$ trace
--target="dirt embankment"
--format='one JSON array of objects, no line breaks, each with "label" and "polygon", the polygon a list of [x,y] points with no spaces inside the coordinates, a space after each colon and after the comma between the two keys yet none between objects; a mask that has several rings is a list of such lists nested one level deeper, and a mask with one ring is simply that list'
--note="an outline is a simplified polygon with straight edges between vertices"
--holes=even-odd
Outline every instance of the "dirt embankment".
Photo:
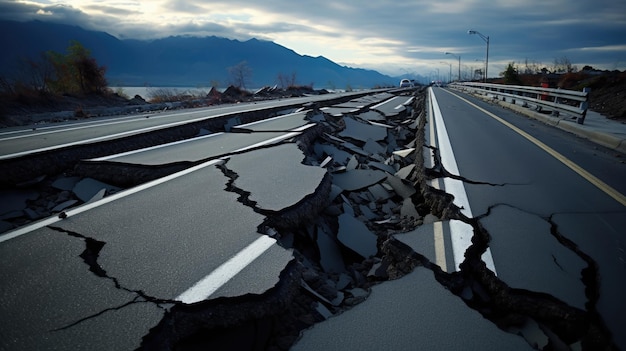
[{"label": "dirt embankment", "polygon": [[[550,74],[546,75],[538,74],[527,75],[523,74],[518,76],[523,85],[532,86],[541,86],[542,83],[547,83],[550,88],[557,88],[582,91],[584,87],[592,89],[589,96],[589,109],[599,113],[611,119],[621,120],[626,123],[626,71],[622,72],[616,71],[582,71],[562,74]],[[491,81],[494,83],[503,83],[502,79]]]},{"label": "dirt embankment", "polygon": [[72,119],[82,119],[101,116],[122,115],[138,112],[177,108],[187,108],[208,106],[218,104],[262,100],[309,95],[326,94],[326,89],[315,90],[307,86],[291,86],[286,88],[266,87],[253,93],[231,86],[222,92],[212,88],[205,96],[189,95],[165,88],[157,89],[148,101],[138,95],[132,98],[122,96],[112,91],[108,91],[102,94],[78,95],[42,93],[35,91],[21,91],[10,93],[0,93],[0,128],[7,127],[29,125],[42,122],[54,122]]}]

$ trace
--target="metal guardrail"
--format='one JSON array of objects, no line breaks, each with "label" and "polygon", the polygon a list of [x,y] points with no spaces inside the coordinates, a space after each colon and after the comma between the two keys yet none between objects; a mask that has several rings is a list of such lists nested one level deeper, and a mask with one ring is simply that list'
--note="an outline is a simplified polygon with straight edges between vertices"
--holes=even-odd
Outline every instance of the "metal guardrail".
[{"label": "metal guardrail", "polygon": [[568,114],[576,117],[579,124],[583,124],[587,113],[590,88],[586,88],[581,91],[574,91],[570,90],[538,87],[511,85],[495,84],[471,82],[450,83],[449,86],[455,88],[467,91],[480,93],[484,95],[491,95],[495,98],[504,100],[509,99],[511,103],[521,102],[522,106],[533,107],[539,111],[545,109],[552,112],[553,115],[558,117],[561,113]]}]

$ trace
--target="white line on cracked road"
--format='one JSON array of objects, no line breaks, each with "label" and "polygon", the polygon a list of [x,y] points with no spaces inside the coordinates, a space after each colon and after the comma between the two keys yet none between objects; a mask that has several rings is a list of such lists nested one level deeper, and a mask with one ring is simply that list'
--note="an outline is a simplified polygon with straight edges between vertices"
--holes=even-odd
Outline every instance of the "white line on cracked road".
[{"label": "white line on cracked road", "polygon": [[[459,175],[459,171],[441,112],[436,98],[432,88],[429,88],[429,97],[431,107],[435,122],[437,137],[437,142],[441,160],[443,167],[449,172],[453,174]],[[452,248],[456,270],[458,271],[460,265],[463,261],[465,252],[472,244],[471,240],[473,236],[473,228],[466,223],[456,220],[451,220],[450,225]],[[462,213],[469,218],[473,217],[463,182],[459,180],[447,177],[443,178],[445,191],[454,196],[454,204],[460,208]],[[496,273],[494,262],[489,247],[482,256],[482,259],[490,270]]]},{"label": "white line on cracked road", "polygon": [[[174,299],[189,304],[206,299],[250,264],[275,244],[276,240],[266,235],[260,235],[258,238],[184,292]],[[212,160],[173,174],[120,192],[96,201],[66,211],[67,217],[71,217],[81,213],[147,189],[207,167],[212,166],[224,161],[224,159]],[[0,235],[0,244],[36,230],[63,220],[56,215],[24,227]],[[286,134],[279,138],[286,138],[299,135],[301,130],[308,129],[312,125],[306,125],[295,129],[296,131]],[[275,142],[277,137],[252,145],[256,147]],[[251,147],[239,149],[244,150]]]},{"label": "white line on cracked road", "polygon": [[194,303],[205,300],[226,283],[240,272],[252,262],[270,248],[277,240],[265,235],[261,235],[256,240],[221,265],[208,275],[199,281],[190,288],[174,299],[187,304]]}]

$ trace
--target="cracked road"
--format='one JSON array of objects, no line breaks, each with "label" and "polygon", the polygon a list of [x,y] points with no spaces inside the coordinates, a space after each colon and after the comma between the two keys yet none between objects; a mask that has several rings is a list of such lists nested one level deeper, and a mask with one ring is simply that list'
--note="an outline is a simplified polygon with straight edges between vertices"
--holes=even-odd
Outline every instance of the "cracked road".
[{"label": "cracked road", "polygon": [[[572,136],[453,91],[431,88],[411,92],[375,93],[321,108],[304,107],[244,123],[245,116],[223,117],[218,122],[184,127],[188,138],[160,133],[168,142],[145,147],[113,146],[113,152],[94,151],[61,173],[42,177],[0,195],[17,203],[1,214],[7,220],[33,214],[34,221],[0,236],[0,349],[19,350],[34,349],[259,350],[439,349],[576,350],[626,349],[620,326],[625,323],[626,267],[624,259],[626,214],[620,195],[626,193],[626,168],[609,153]],[[37,217],[32,207],[47,181],[63,192],[45,196],[49,209],[60,208],[57,202],[80,204]],[[89,147],[82,145],[65,153],[74,157]]]},{"label": "cracked road", "polygon": [[[391,266],[407,275],[395,281],[374,286],[369,299],[350,311],[312,327],[295,346],[295,350],[392,349],[444,349],[449,350],[490,349],[589,350],[626,348],[623,326],[626,321],[626,267],[624,259],[626,208],[619,195],[624,193],[626,169],[615,155],[573,136],[555,130],[463,94],[439,88],[431,88],[429,118],[425,128],[425,158],[426,184],[434,193],[433,197],[443,197],[438,188],[454,196],[443,199],[438,212],[445,220],[422,224],[416,230],[396,235],[382,248]],[[447,301],[449,292],[440,292],[441,285],[445,287],[478,313],[501,329],[520,336],[525,345],[492,329],[453,301]],[[532,142],[514,129],[525,131],[545,144]],[[430,285],[431,279],[421,266],[431,270],[438,284]],[[597,178],[569,166],[568,161],[575,163]],[[513,124],[513,129],[500,120]]]},{"label": "cracked road", "polygon": [[[604,154],[593,145],[573,136],[556,131],[462,94],[442,89],[433,89],[433,95],[441,111],[461,177],[490,184],[463,182],[473,214],[490,236],[489,246],[498,277],[511,287],[550,295],[572,307],[585,311],[590,318],[601,318],[613,335],[615,343],[623,350],[626,346],[626,338],[621,331],[626,320],[626,279],[625,245],[626,207],[613,196],[617,192],[625,193],[624,180],[626,169],[611,153]],[[477,107],[487,110],[535,137],[531,141]],[[593,176],[572,169],[567,161],[577,164]],[[614,192],[607,191],[607,184]]]}]

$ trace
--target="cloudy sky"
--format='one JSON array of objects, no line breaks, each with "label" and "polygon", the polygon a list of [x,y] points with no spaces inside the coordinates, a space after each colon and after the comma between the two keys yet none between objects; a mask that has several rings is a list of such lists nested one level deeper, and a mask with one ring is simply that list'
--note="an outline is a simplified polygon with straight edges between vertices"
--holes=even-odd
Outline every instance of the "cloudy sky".
[{"label": "cloudy sky", "polygon": [[35,19],[78,25],[86,29],[104,31],[119,38],[149,39],[174,35],[215,36],[244,40],[254,37],[275,42],[304,55],[324,56],[338,63],[355,67],[370,68],[392,75],[415,73],[428,76],[438,70],[442,76],[452,70],[453,79],[458,71],[458,56],[460,56],[462,75],[484,65],[486,42],[478,35],[469,35],[468,30],[472,29],[489,38],[489,77],[497,76],[509,62],[539,64],[550,68],[556,59],[566,58],[579,68],[588,65],[603,69],[626,70],[626,0],[405,0],[383,1],[357,0],[132,0],[0,0],[0,18],[21,21]]}]

